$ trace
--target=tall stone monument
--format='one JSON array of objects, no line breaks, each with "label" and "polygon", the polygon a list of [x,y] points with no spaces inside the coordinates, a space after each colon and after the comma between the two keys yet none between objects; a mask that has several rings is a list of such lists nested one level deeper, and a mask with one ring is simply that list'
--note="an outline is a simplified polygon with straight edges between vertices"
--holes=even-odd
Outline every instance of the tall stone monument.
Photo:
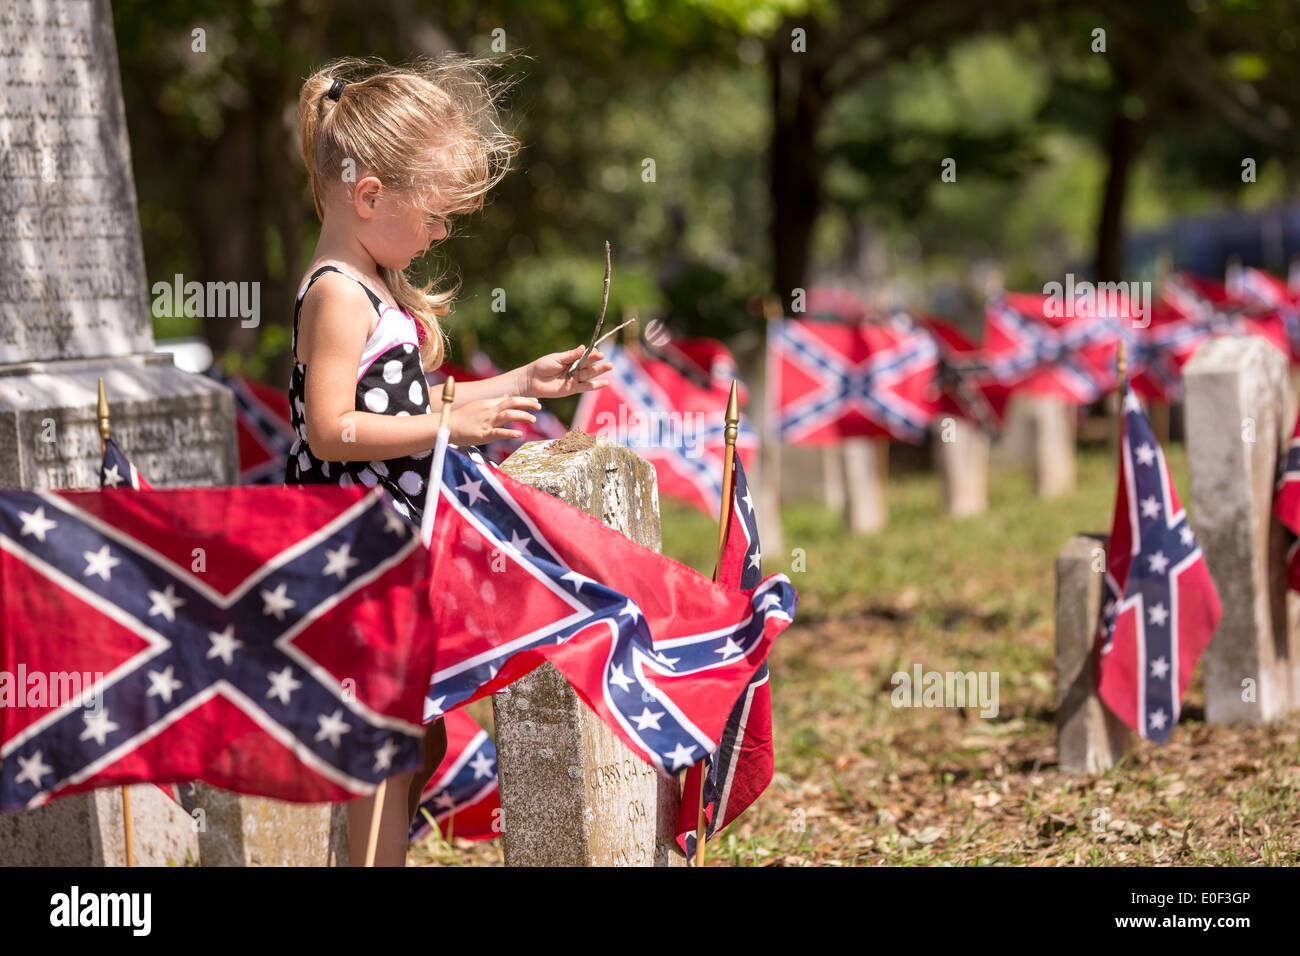
[{"label": "tall stone monument", "polygon": [[[97,381],[102,376],[111,408],[113,435],[152,485],[236,484],[237,460],[232,397],[221,385],[176,369],[169,354],[155,354],[148,293],[109,0],[0,0],[0,486],[43,489],[97,488],[100,447],[96,413]],[[121,790],[114,788],[62,799],[28,812],[0,815],[0,865],[109,865],[122,862]],[[137,864],[192,861],[196,847],[194,822],[155,787],[131,788]]]}]

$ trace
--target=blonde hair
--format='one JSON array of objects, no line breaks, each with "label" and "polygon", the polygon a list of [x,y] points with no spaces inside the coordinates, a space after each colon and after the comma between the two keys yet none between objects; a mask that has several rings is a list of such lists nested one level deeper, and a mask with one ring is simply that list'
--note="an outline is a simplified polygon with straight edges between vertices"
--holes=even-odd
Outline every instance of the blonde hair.
[{"label": "blonde hair", "polygon": [[[507,85],[487,80],[491,61],[450,54],[437,60],[421,59],[396,68],[379,59],[344,58],[331,61],[308,78],[301,89],[298,112],[302,156],[308,171],[317,214],[323,218],[322,192],[327,183],[341,180],[345,161],[351,160],[353,171],[372,170],[385,188],[395,190],[425,214],[445,216],[470,213],[482,208],[486,193],[504,176],[520,144],[502,127],[497,104]],[[440,366],[445,354],[445,338],[438,317],[447,314],[459,286],[435,292],[431,281],[418,289],[403,271],[381,268],[382,277],[399,305],[413,316],[426,333],[420,352],[426,369]],[[336,99],[328,95],[336,80],[345,82]]]}]

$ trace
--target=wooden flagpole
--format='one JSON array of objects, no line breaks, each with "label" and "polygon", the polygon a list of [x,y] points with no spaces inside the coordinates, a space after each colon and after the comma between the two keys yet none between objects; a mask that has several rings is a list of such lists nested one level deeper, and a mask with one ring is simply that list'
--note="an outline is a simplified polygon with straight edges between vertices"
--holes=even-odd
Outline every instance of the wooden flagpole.
[{"label": "wooden flagpole", "polygon": [[[123,808],[126,866],[134,867],[133,832],[130,794],[127,785],[122,785],[121,790]],[[98,380],[98,420],[101,439],[101,463],[106,450],[106,444],[110,434],[109,410],[102,376]]]},{"label": "wooden flagpole", "polygon": [[[734,475],[734,458],[740,416],[738,402],[738,382],[733,379],[725,414],[725,446],[722,491],[720,508],[717,553],[712,579],[716,582],[719,576],[732,512],[732,498]],[[703,768],[701,768],[701,782],[697,815],[695,867],[705,866],[706,821],[704,810],[704,791]]]},{"label": "wooden flagpole", "polygon": [[[426,499],[421,528],[421,534],[424,546],[428,547],[431,539],[432,519],[437,504],[441,465],[444,458],[447,438],[447,419],[455,393],[455,379],[450,375],[443,384],[441,407],[438,420],[437,439],[434,452],[431,456],[430,474],[426,483]],[[373,867],[376,854],[379,829],[386,792],[387,778],[383,778],[377,789],[368,834],[365,867]]]}]

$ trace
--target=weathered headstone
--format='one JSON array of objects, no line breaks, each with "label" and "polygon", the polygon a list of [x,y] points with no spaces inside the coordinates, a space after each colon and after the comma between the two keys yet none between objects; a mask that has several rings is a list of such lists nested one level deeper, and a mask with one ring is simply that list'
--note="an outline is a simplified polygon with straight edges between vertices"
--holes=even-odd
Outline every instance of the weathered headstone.
[{"label": "weathered headstone", "polygon": [[[85,794],[58,799],[36,810],[0,814],[0,866],[126,866],[122,789],[114,786]],[[133,855],[136,866],[197,865],[199,859],[198,822],[152,783],[129,786],[132,811]]]},{"label": "weathered headstone", "polygon": [[846,517],[849,530],[855,534],[865,534],[883,529],[887,522],[886,488],[887,484],[889,445],[888,438],[848,438],[841,444],[845,473]]},{"label": "weathered headstone", "polygon": [[1192,523],[1222,604],[1222,620],[1204,655],[1207,722],[1262,723],[1286,713],[1291,701],[1288,657],[1294,662],[1298,650],[1288,633],[1284,531],[1272,512],[1275,471],[1285,432],[1281,419],[1286,403],[1286,360],[1266,340],[1253,337],[1211,339],[1202,345],[1183,369]]},{"label": "weathered headstone", "polygon": [[[629,750],[579,698],[559,672],[549,663],[516,681],[493,698],[503,825],[504,858],[507,866],[672,866],[684,863],[674,844],[674,829],[680,796],[677,782],[662,778],[650,765]],[[653,467],[630,451],[576,432],[554,441],[527,444],[508,457],[501,470],[570,503],[641,544],[659,551],[661,546],[656,478]]]},{"label": "weathered headstone", "polygon": [[294,804],[224,791],[201,783],[195,785],[198,803],[203,812],[203,826],[198,835],[199,858],[204,866],[347,866],[349,861],[346,818],[345,805],[315,804]]},{"label": "weathered headstone", "polygon": [[[109,0],[34,0],[0,5],[0,309],[0,486],[30,488],[95,488],[98,484],[97,381],[102,375],[111,407],[113,435],[152,485],[233,484],[238,476],[233,407],[229,392],[209,380],[176,370],[169,355],[155,355],[143,258]],[[111,865],[122,861],[121,791],[115,788],[88,795],[67,797],[40,808],[0,817],[0,865]],[[152,787],[131,788],[136,863],[187,862],[196,846],[192,820]]]},{"label": "weathered headstone", "polygon": [[834,445],[821,448],[822,462],[822,481],[823,501],[827,508],[833,511],[842,512],[846,505],[845,477],[842,451]]},{"label": "weathered headstone", "polygon": [[1058,764],[1061,769],[1076,772],[1093,772],[1107,769],[1123,755],[1128,738],[1127,729],[1106,707],[1097,693],[1093,653],[1098,628],[1103,579],[1108,537],[1079,534],[1069,540],[1056,558],[1056,613],[1055,652]]},{"label": "weathered headstone", "polygon": [[1072,492],[1075,486],[1076,418],[1076,406],[1062,399],[1043,397],[1028,398],[1033,450],[1033,470],[1036,493],[1039,497],[1048,498]]},{"label": "weathered headstone", "polygon": [[990,444],[987,433],[966,419],[950,416],[939,421],[934,431],[933,448],[943,486],[945,513],[954,517],[982,514],[987,508],[987,497]]}]

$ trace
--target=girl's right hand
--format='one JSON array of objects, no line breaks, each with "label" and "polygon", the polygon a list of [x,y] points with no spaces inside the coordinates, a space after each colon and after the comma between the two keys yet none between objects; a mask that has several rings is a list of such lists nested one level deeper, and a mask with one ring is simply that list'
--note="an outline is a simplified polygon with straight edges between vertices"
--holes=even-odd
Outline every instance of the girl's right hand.
[{"label": "girl's right hand", "polygon": [[517,422],[535,423],[536,417],[527,410],[541,410],[540,402],[533,398],[522,396],[506,396],[498,398],[477,400],[457,407],[450,411],[448,424],[451,443],[460,446],[482,445],[497,440],[522,438],[521,434],[504,426]]}]

